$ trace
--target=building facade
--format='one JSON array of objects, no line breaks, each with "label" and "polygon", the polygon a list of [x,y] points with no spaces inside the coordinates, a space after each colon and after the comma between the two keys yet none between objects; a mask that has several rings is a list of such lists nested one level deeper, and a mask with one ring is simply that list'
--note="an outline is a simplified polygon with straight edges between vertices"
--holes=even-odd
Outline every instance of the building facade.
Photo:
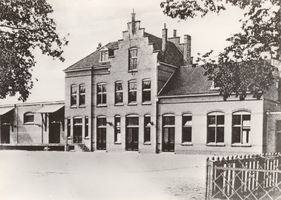
[{"label": "building facade", "polygon": [[115,42],[111,42],[104,46],[99,45],[96,51],[66,69],[65,86],[66,95],[65,104],[65,121],[68,144],[83,144],[93,151],[131,151],[155,153],[164,152],[187,153],[259,153],[278,149],[276,140],[276,131],[269,131],[269,127],[275,126],[278,117],[273,119],[269,113],[280,112],[280,86],[278,82],[280,75],[278,71],[275,85],[264,95],[260,99],[248,97],[242,101],[233,96],[224,102],[217,89],[213,87],[211,82],[207,80],[201,67],[193,67],[191,55],[191,38],[188,34],[184,36],[184,42],[180,44],[180,39],[174,30],[173,37],[168,38],[167,29],[164,24],[161,38],[148,33],[140,26],[140,21],[136,21],[134,12],[131,20],[127,25],[127,30],[123,32],[123,38]]},{"label": "building facade", "polygon": [[65,144],[64,133],[64,104],[63,100],[58,102],[28,103],[24,103],[9,105],[0,105],[0,148],[5,149],[26,149],[43,150],[44,147],[49,147],[54,150],[63,149]]}]

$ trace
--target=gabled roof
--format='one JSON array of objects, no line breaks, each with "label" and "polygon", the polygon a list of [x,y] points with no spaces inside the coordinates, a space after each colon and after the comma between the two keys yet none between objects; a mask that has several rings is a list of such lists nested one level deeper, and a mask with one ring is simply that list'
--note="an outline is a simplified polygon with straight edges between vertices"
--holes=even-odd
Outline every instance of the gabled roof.
[{"label": "gabled roof", "polygon": [[[72,65],[66,69],[65,70],[65,71],[69,71],[79,69],[83,69],[92,67],[94,65],[99,63],[100,56],[99,51],[99,49],[84,58]],[[116,42],[111,42],[106,45],[100,48],[104,48],[105,47],[109,49],[114,49],[118,48],[118,41],[114,41]]]},{"label": "gabled roof", "polygon": [[148,37],[149,41],[149,43],[153,44],[154,49],[155,51],[159,51],[162,53],[158,54],[158,59],[161,63],[162,62],[176,66],[182,66],[183,64],[183,57],[182,53],[173,42],[167,41],[167,43],[165,55],[163,54],[162,49],[162,38],[159,38],[149,33],[145,32],[143,36]]},{"label": "gabled roof", "polygon": [[[158,58],[159,61],[162,62],[176,66],[180,66],[183,65],[183,55],[175,45],[174,43],[167,41],[167,49],[164,56],[162,52],[161,53],[162,45],[162,39],[155,36],[151,34],[145,32],[143,37],[148,37],[149,43],[153,45],[154,51],[159,51]],[[95,65],[99,65],[99,61],[100,57],[99,50],[104,48],[113,49],[118,49],[118,41],[114,41],[116,42],[111,42],[102,47],[84,58],[64,70],[65,72],[75,70],[90,68]]]},{"label": "gabled roof", "polygon": [[185,66],[178,68],[174,75],[166,85],[164,89],[161,92],[159,96],[166,96],[187,95],[196,94],[209,93],[213,93],[218,91],[211,90],[212,84],[212,82],[208,80],[206,76],[204,76],[204,69],[200,66],[193,67],[189,66]]}]

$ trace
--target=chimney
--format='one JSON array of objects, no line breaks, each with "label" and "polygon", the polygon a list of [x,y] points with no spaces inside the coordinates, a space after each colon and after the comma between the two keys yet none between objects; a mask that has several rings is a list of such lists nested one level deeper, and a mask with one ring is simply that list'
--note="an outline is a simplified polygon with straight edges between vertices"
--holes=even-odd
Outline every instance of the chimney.
[{"label": "chimney", "polygon": [[133,8],[132,19],[131,23],[132,29],[132,33],[133,35],[136,31],[136,29],[135,25],[136,27],[135,22],[135,15],[134,10]]},{"label": "chimney", "polygon": [[184,58],[184,64],[186,65],[190,65],[191,63],[191,36],[189,35],[184,35],[184,52],[183,50]]},{"label": "chimney", "polygon": [[100,43],[98,43],[98,45],[97,49],[101,48],[102,44]]},{"label": "chimney", "polygon": [[165,22],[164,24],[164,28],[162,30],[162,51],[164,54],[166,50],[167,40],[167,30]]},{"label": "chimney", "polygon": [[177,30],[175,28],[173,31],[173,37],[175,38],[177,34]]}]

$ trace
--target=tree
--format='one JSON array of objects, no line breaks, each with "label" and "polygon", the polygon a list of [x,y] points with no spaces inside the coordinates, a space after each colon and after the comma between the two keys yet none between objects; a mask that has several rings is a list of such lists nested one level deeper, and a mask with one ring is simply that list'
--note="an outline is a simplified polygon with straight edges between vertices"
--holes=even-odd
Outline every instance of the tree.
[{"label": "tree", "polygon": [[64,38],[60,39],[56,30],[56,24],[53,19],[47,16],[54,11],[51,6],[44,0],[4,0],[0,2],[0,98],[2,99],[8,96],[13,96],[17,93],[21,94],[18,100],[25,101],[28,97],[33,86],[32,76],[31,72],[35,64],[34,49],[39,49],[42,53],[57,59],[64,61],[62,55],[63,51],[61,48],[69,42]]},{"label": "tree", "polygon": [[168,0],[159,4],[163,9],[164,14],[170,17],[184,20],[198,16],[200,13],[203,18],[209,12],[218,13],[226,9],[226,4],[230,4],[245,10],[244,18],[240,20],[242,23],[242,33],[238,33],[227,39],[231,44],[224,49],[219,55],[217,60],[211,59],[212,50],[198,57],[197,62],[202,61],[205,63],[201,66],[206,70],[204,74],[220,88],[220,93],[226,100],[233,92],[243,100],[249,91],[255,97],[260,98],[261,95],[267,91],[274,82],[274,71],[277,69],[269,64],[269,59],[281,59],[281,0],[204,0],[200,1],[194,0],[188,0],[178,1]]}]

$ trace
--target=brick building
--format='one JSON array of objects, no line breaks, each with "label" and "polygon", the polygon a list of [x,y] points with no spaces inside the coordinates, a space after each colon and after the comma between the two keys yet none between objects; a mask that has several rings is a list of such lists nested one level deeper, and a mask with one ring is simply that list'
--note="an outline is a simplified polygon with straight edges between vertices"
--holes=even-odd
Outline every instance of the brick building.
[{"label": "brick building", "polygon": [[248,95],[246,99],[242,101],[232,95],[226,102],[219,94],[218,89],[213,87],[212,82],[207,80],[202,67],[192,65],[191,50],[191,39],[190,35],[185,35],[182,44],[175,30],[172,37],[168,37],[168,31],[164,24],[161,38],[148,33],[140,25],[140,21],[135,20],[134,12],[131,20],[127,25],[127,30],[123,32],[123,38],[117,41],[109,43],[103,46],[99,44],[96,51],[64,70],[65,74],[65,102],[54,102],[5,105],[0,106],[0,147],[12,145],[21,146],[61,146],[65,144],[94,151],[112,151],[117,152],[134,151],[144,153],[153,153],[168,152],[192,154],[197,153],[231,154],[244,153],[256,153],[281,151],[281,83],[280,79],[281,63],[272,60],[271,64],[278,67],[275,76],[275,83],[268,92],[258,99]]},{"label": "brick building", "polygon": [[269,151],[278,149],[276,145],[277,131],[268,131],[269,127],[275,127],[276,117],[268,124],[271,113],[280,111],[280,88],[277,81],[270,91],[259,99],[248,97],[243,101],[231,96],[227,101],[223,101],[217,90],[212,85],[203,75],[203,69],[199,67],[192,67],[191,48],[191,38],[188,34],[184,36],[184,42],[180,44],[180,39],[174,30],[173,37],[168,38],[167,29],[164,24],[161,38],[148,33],[140,25],[140,21],[136,21],[134,12],[131,20],[127,25],[127,30],[123,32],[123,38],[115,42],[111,42],[104,46],[99,45],[96,51],[66,69],[65,88],[65,121],[68,144],[83,144],[92,151],[132,151],[156,153],[161,152],[190,153],[219,153],[223,152],[234,153],[240,152],[247,153]]},{"label": "brick building", "polygon": [[19,149],[42,150],[46,147],[48,147],[55,150],[64,149],[65,140],[64,139],[64,102],[62,101],[56,102],[28,103],[24,103],[9,105],[0,105],[0,149]]}]

